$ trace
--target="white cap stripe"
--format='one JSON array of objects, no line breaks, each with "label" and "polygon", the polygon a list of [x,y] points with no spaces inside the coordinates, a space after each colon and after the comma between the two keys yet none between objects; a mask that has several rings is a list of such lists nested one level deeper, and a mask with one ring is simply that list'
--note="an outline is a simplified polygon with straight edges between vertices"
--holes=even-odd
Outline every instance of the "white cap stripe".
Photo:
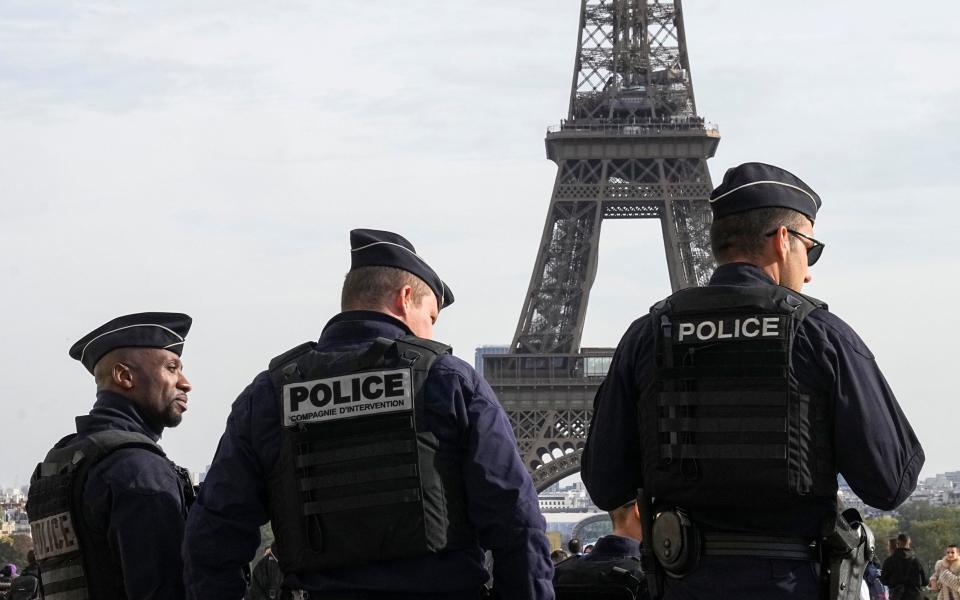
[{"label": "white cap stripe", "polygon": [[744,188],[760,184],[772,184],[779,185],[791,188],[801,192],[810,198],[814,205],[814,211],[817,211],[817,206],[816,199],[807,191],[797,186],[777,181],[756,181],[754,182],[746,183],[723,194],[715,198],[711,198],[708,202],[713,203],[735,192]]},{"label": "white cap stripe", "polygon": [[[82,362],[87,348],[95,341],[103,337],[117,332],[123,330],[136,327],[156,327],[165,330],[179,339],[181,344],[185,342],[185,339],[174,331],[164,326],[157,324],[135,324],[122,327],[108,331],[97,336],[90,340],[82,349],[79,360]],[[178,344],[173,344],[170,346],[177,345]]]}]

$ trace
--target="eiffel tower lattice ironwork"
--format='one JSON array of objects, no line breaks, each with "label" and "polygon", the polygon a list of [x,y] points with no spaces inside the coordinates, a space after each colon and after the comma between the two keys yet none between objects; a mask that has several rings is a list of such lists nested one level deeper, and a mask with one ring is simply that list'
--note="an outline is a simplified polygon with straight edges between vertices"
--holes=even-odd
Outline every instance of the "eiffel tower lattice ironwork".
[{"label": "eiffel tower lattice ironwork", "polygon": [[568,115],[559,126],[547,129],[546,156],[558,164],[558,171],[533,273],[509,354],[485,355],[483,370],[511,419],[520,453],[540,490],[577,471],[591,416],[593,397],[607,371],[613,351],[609,348],[579,348],[590,291],[596,275],[601,224],[604,219],[657,218],[661,223],[671,286],[674,290],[707,283],[714,265],[707,238],[711,217],[708,200],[712,186],[706,160],[715,154],[720,132],[697,115],[686,45],[681,0],[581,0],[580,26]]}]

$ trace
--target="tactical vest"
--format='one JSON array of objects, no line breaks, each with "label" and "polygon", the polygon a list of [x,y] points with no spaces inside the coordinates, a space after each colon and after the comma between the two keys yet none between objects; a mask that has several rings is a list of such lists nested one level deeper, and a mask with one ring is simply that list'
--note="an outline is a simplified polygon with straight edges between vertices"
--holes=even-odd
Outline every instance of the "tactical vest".
[{"label": "tactical vest", "polygon": [[[164,452],[152,439],[140,433],[116,430],[105,430],[68,442],[65,446],[53,448],[36,468],[31,478],[27,507],[44,598],[48,600],[125,599],[123,575],[111,562],[109,548],[90,547],[91,535],[82,513],[84,488],[91,468],[114,451],[125,448],[141,448],[165,457]],[[194,490],[186,470],[172,464],[181,482],[181,492],[186,512],[194,498]]]},{"label": "tactical vest", "polygon": [[773,505],[789,506],[792,499],[807,495],[827,496],[836,494],[836,479],[833,462],[831,413],[824,397],[812,392],[795,379],[792,353],[798,328],[811,311],[826,304],[779,286],[748,287],[711,286],[680,291],[651,308],[651,324],[655,329],[656,365],[652,384],[641,395],[639,410],[643,448],[643,481],[648,494],[654,497],[657,510],[680,507],[696,512],[697,507],[759,509]]},{"label": "tactical vest", "polygon": [[441,445],[425,425],[425,382],[436,357],[450,353],[449,346],[407,335],[394,341],[379,337],[368,349],[354,352],[319,353],[313,343],[304,344],[272,360],[269,370],[282,414],[280,457],[270,477],[269,506],[281,569],[285,573],[304,573],[406,558],[476,545],[476,538],[467,518],[458,450]]},{"label": "tactical vest", "polygon": [[553,586],[557,600],[647,600],[649,596],[647,582],[640,565],[640,557],[613,557],[602,559],[593,558],[586,560],[580,556],[573,556],[556,565]]}]

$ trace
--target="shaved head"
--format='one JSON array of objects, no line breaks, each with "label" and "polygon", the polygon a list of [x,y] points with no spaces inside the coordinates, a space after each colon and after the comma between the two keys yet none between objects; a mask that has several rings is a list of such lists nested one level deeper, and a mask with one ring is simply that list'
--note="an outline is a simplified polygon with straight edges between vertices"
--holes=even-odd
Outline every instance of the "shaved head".
[{"label": "shaved head", "polygon": [[136,368],[153,359],[149,354],[152,348],[127,347],[114,349],[102,357],[94,367],[94,375],[97,391],[109,390],[124,394],[124,390],[115,384],[113,376],[114,369],[119,365]]}]

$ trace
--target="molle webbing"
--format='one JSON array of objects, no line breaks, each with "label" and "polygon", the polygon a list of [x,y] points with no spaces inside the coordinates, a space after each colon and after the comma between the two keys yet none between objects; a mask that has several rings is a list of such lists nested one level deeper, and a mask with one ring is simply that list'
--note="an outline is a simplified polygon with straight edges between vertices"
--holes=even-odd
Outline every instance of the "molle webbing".
[{"label": "molle webbing", "polygon": [[272,361],[270,373],[284,415],[280,459],[271,476],[270,511],[282,569],[289,573],[314,571],[410,557],[461,546],[474,538],[465,518],[462,484],[445,465],[455,465],[424,425],[424,387],[429,371],[438,356],[449,353],[449,346],[409,336],[395,340],[379,338],[367,348],[353,352],[319,353],[312,344],[301,346]]},{"label": "molle webbing", "polygon": [[418,477],[417,451],[413,415],[405,413],[392,415],[380,415],[359,421],[343,421],[311,428],[297,434],[297,442],[304,452],[297,455],[295,463],[299,474],[299,490],[311,499],[303,504],[303,515],[325,514],[379,507],[421,500]]},{"label": "molle webbing", "polygon": [[793,375],[791,359],[795,334],[801,322],[818,304],[784,288],[711,286],[680,291],[651,310],[656,339],[656,367],[654,383],[639,403],[645,448],[645,482],[659,501],[692,509],[705,501],[715,506],[745,506],[757,490],[763,490],[763,501],[811,493],[818,475],[813,464],[814,444],[811,440],[815,410],[811,396],[802,392]]}]

